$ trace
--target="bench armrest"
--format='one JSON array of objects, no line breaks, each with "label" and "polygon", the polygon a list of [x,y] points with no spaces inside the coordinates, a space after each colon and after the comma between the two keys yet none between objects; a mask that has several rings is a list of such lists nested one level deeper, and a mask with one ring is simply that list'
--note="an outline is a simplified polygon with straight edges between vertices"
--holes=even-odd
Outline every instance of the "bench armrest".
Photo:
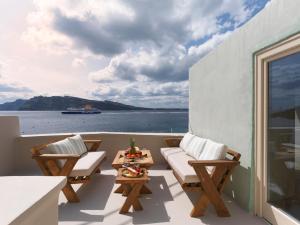
[{"label": "bench armrest", "polygon": [[101,144],[102,142],[102,140],[83,140],[86,146],[88,151],[90,152],[97,151],[97,150]]},{"label": "bench armrest", "polygon": [[180,141],[181,143],[182,138],[168,138],[164,139],[164,140],[168,147],[179,147]]},{"label": "bench armrest", "polygon": [[194,167],[195,166],[213,166],[224,165],[228,166],[230,165],[235,166],[239,164],[240,163],[239,161],[229,160],[190,160],[188,161],[189,165],[190,165]]},{"label": "bench armrest", "polygon": [[86,143],[88,144],[91,143],[100,143],[103,141],[101,140],[83,140],[85,144]]}]

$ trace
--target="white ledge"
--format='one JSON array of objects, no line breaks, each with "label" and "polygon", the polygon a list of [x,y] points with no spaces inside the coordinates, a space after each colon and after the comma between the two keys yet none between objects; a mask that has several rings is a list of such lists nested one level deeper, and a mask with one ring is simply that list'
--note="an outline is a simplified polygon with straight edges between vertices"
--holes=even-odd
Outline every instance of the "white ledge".
[{"label": "white ledge", "polygon": [[0,185],[1,189],[0,196],[1,201],[0,204],[0,213],[1,211],[0,223],[1,225],[16,224],[21,221],[26,221],[31,215],[35,209],[36,206],[39,207],[39,204],[49,196],[53,194],[57,193],[57,198],[59,193],[66,183],[66,178],[61,176],[53,177],[31,176],[8,176],[6,177],[0,177]]},{"label": "white ledge", "polygon": [[29,137],[36,137],[55,136],[69,136],[77,134],[88,135],[134,135],[153,136],[182,136],[185,134],[183,133],[152,133],[134,132],[74,132],[72,133],[53,133],[39,134],[21,135],[20,137],[24,138]]}]

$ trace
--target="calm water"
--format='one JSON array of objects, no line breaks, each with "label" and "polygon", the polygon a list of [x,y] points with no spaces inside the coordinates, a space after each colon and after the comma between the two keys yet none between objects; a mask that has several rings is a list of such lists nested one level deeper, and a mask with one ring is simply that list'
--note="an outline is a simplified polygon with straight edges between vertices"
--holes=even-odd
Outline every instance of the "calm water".
[{"label": "calm water", "polygon": [[188,128],[188,111],[104,111],[100,114],[90,115],[64,115],[57,111],[1,111],[0,115],[14,115],[19,116],[22,135],[23,134],[61,133],[64,132],[95,132],[100,131],[123,132],[182,132],[186,132]]}]

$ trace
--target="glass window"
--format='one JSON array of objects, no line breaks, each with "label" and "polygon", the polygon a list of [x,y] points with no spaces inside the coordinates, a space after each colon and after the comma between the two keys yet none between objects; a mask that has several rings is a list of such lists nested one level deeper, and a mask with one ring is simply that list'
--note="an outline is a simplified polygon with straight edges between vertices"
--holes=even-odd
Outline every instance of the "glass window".
[{"label": "glass window", "polygon": [[273,61],[268,64],[269,93],[268,106],[268,140],[267,163],[267,178],[268,182],[267,193],[268,202],[300,220],[300,120],[299,122],[300,114],[300,53],[296,53]]}]

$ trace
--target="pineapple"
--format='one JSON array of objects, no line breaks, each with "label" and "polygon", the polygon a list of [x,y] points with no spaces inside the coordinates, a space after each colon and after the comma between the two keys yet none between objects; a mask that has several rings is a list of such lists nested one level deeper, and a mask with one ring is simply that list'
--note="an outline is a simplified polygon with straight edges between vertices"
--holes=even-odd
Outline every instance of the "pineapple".
[{"label": "pineapple", "polygon": [[129,154],[136,154],[136,150],[135,141],[133,138],[130,138],[130,145]]}]

